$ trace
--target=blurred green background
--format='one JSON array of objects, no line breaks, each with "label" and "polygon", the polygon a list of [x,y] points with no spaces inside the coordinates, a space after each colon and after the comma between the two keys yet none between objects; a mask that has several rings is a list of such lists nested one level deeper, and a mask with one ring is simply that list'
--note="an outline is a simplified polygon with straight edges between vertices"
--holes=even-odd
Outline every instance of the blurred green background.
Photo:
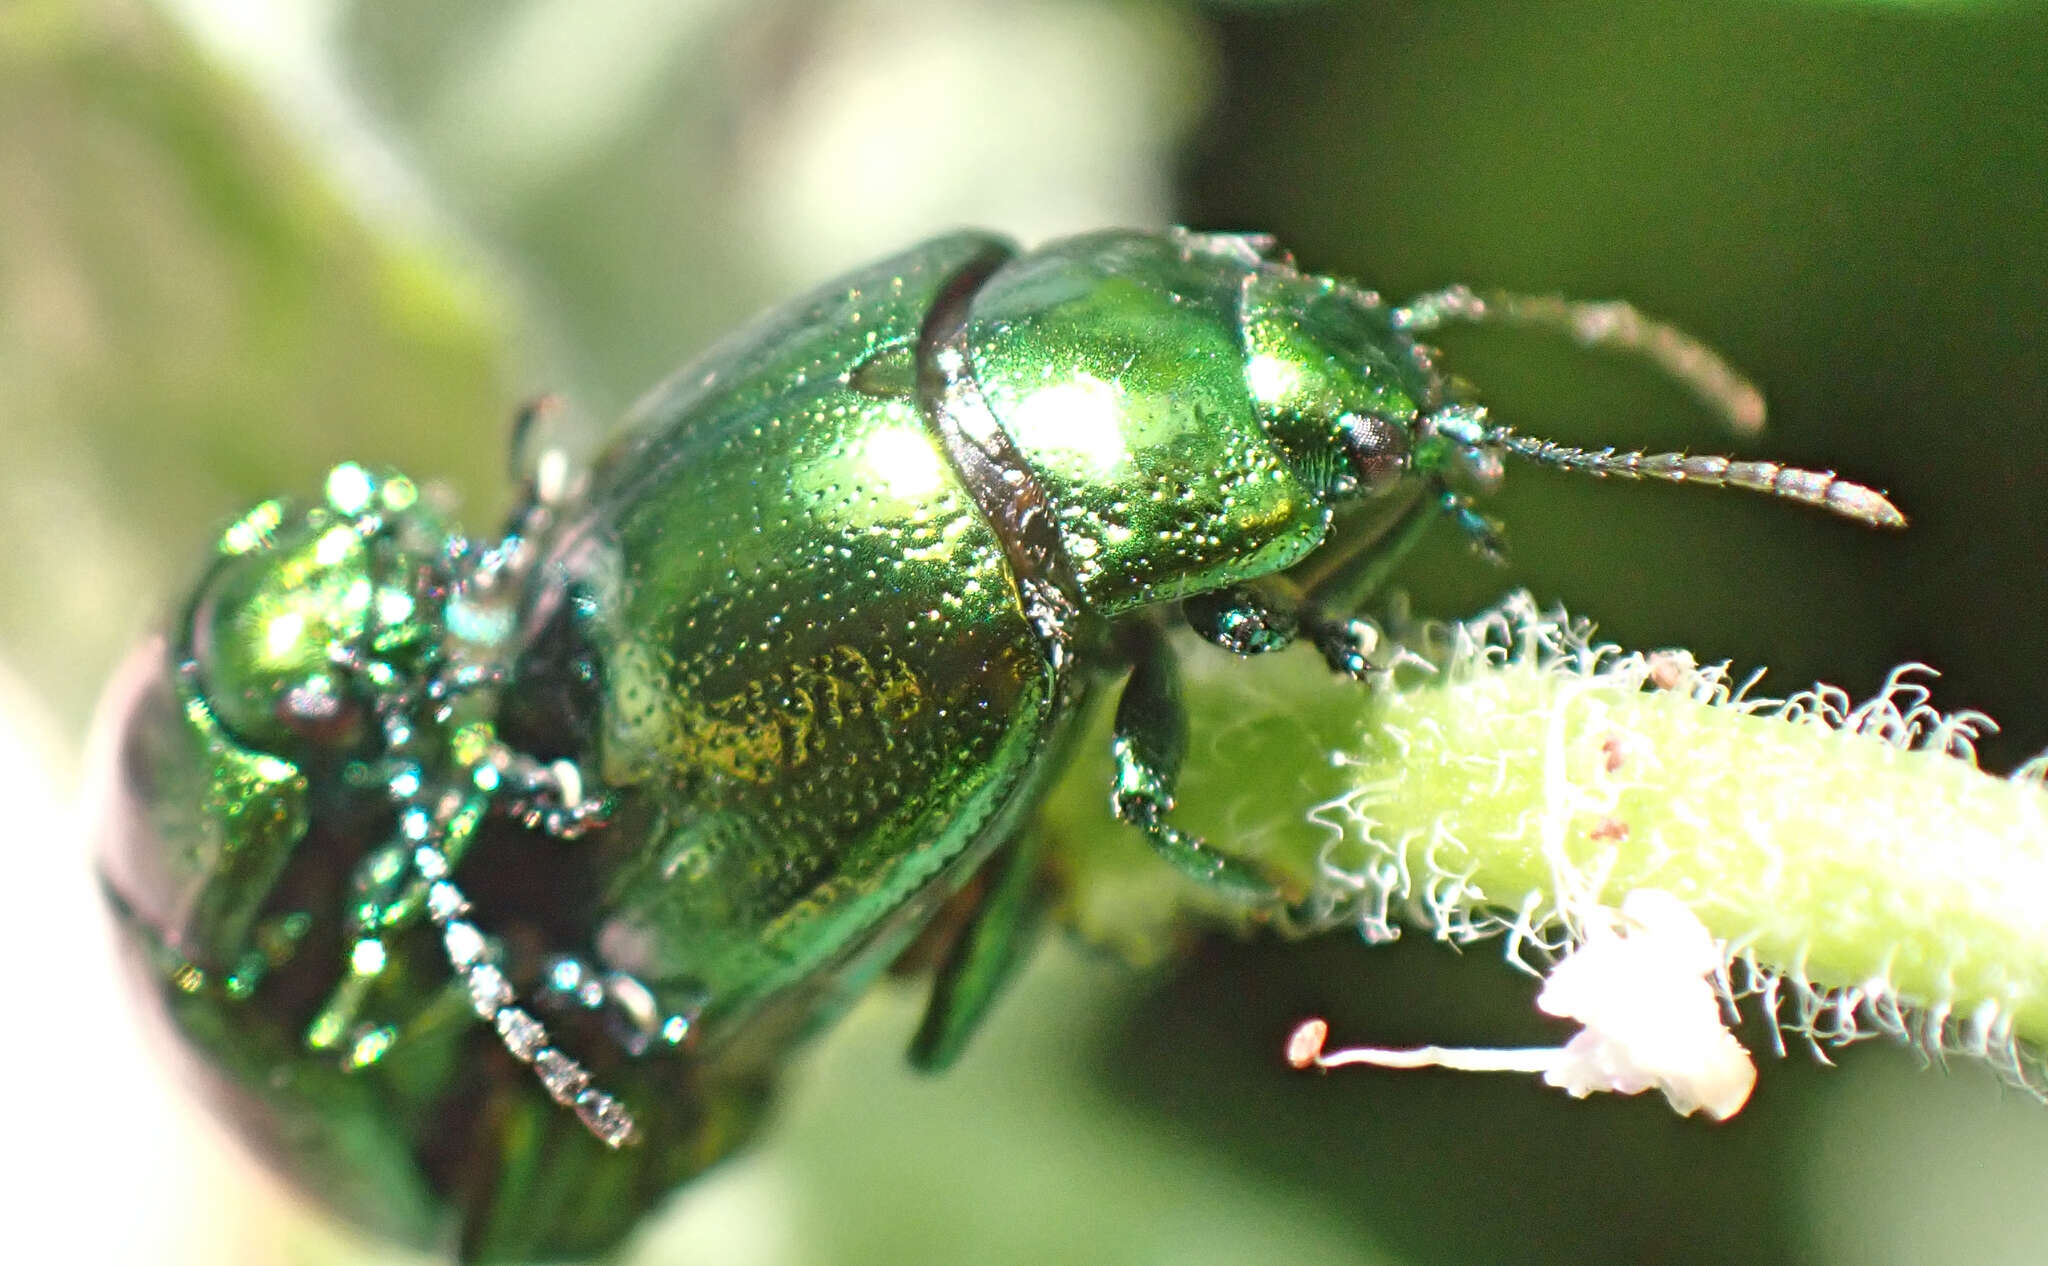
[{"label": "blurred green background", "polygon": [[[165,1088],[122,1017],[66,804],[97,684],[178,588],[214,524],[351,456],[447,479],[481,525],[497,516],[506,418],[539,389],[567,392],[581,434],[752,311],[865,257],[961,222],[1037,237],[1104,224],[1183,222],[1274,231],[1308,264],[1399,295],[1453,281],[1631,299],[1706,336],[1762,382],[1775,411],[1753,452],[1846,471],[1893,491],[1915,526],[1887,538],[1758,501],[1517,471],[1490,508],[1510,524],[1513,569],[1492,572],[1438,539],[1401,577],[1418,611],[1463,615],[1517,583],[1597,619],[1615,640],[1768,666],[1781,692],[1824,678],[1865,697],[1903,660],[1939,666],[1938,704],[1997,716],[1985,763],[2006,769],[2048,743],[2048,11],[2016,3],[1544,3],[1486,0],[1199,5],[1168,0],[496,0],[417,5],[348,0],[5,0],[0,9],[0,656],[18,891],[3,933],[16,984],[0,1032],[0,1072],[26,1116],[11,1157],[36,1168],[1,1238],[20,1261],[330,1263],[394,1260],[301,1214]],[[1419,943],[1370,952],[1341,936],[1303,947],[1207,940],[1149,973],[1054,943],[960,1070],[929,1082],[901,1069],[915,991],[886,990],[800,1059],[769,1142],[690,1191],[634,1251],[637,1263],[1170,1262],[2041,1262],[2048,1111],[1970,1068],[1928,1075],[1902,1051],[1856,1048],[1828,1072],[1795,1049],[1729,1127],[1679,1121],[1653,1101],[1569,1103],[1518,1081],[1427,1075],[1298,1078],[1277,1067],[1278,1041],[1302,1014],[1329,1013],[1338,1032],[1388,1043],[1534,1040],[1529,985],[1484,950],[1460,958]],[[1719,448],[1733,441],[1654,374],[1533,336],[1465,333],[1442,341],[1503,419],[1569,442]]]}]

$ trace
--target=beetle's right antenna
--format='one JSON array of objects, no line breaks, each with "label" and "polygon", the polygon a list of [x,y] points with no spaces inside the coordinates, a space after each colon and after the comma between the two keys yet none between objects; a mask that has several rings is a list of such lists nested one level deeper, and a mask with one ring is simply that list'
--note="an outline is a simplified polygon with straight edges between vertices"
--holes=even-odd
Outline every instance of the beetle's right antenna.
[{"label": "beetle's right antenna", "polygon": [[1738,434],[1754,435],[1763,429],[1767,407],[1760,391],[1705,343],[1670,324],[1648,317],[1624,301],[1574,301],[1558,295],[1522,295],[1491,290],[1483,295],[1458,284],[1420,297],[1394,310],[1391,316],[1396,327],[1413,334],[1431,331],[1452,323],[1518,325],[1565,333],[1584,347],[1616,350],[1643,356],[1713,410]]},{"label": "beetle's right antenna", "polygon": [[1736,460],[1724,456],[1581,449],[1521,435],[1503,427],[1488,427],[1478,442],[1539,464],[1596,475],[1739,488],[1806,504],[1874,527],[1903,528],[1907,519],[1882,493],[1829,472],[1792,467],[1765,460]]},{"label": "beetle's right antenna", "polygon": [[476,1015],[496,1029],[504,1050],[531,1067],[553,1101],[573,1110],[589,1131],[614,1150],[637,1140],[636,1125],[630,1112],[616,1099],[593,1086],[590,1072],[555,1046],[545,1026],[521,1006],[506,975],[491,960],[483,932],[466,918],[471,904],[449,877],[453,864],[429,833],[433,825],[425,810],[415,807],[407,810],[413,821],[401,821],[422,838],[413,856],[415,870],[428,884],[426,900],[429,917],[441,934],[446,958],[462,981]]}]

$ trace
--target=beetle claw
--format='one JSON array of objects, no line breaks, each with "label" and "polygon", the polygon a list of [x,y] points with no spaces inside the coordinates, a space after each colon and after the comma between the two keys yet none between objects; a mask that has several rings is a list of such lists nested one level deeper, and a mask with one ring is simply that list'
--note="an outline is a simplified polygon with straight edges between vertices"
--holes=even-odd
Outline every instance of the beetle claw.
[{"label": "beetle claw", "polygon": [[1369,657],[1377,650],[1379,639],[1378,629],[1366,620],[1354,618],[1335,621],[1316,621],[1309,625],[1310,637],[1333,671],[1356,680],[1363,680],[1378,669]]}]

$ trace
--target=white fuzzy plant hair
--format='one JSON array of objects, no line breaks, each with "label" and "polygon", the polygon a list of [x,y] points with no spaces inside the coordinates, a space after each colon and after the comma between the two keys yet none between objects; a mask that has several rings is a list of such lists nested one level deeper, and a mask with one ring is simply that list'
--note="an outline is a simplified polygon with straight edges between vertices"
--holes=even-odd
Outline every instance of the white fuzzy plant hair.
[{"label": "white fuzzy plant hair", "polygon": [[[2002,779],[1977,770],[1973,742],[1995,726],[1977,712],[1942,713],[1930,705],[1924,666],[1899,667],[1876,697],[1859,705],[1829,686],[1774,700],[1755,693],[1760,673],[1736,680],[1726,665],[1699,667],[1683,652],[1632,653],[1594,639],[1591,625],[1539,608],[1523,593],[1480,619],[1406,635],[1355,751],[1336,754],[1355,784],[1311,813],[1324,832],[1310,904],[1378,943],[1413,927],[1455,945],[1501,937],[1507,960],[1536,975],[1551,973],[1601,935],[1636,892],[1669,893],[1702,924],[1714,948],[1704,971],[1730,1024],[1743,1001],[1764,1016],[1779,1055],[1789,1034],[1816,1054],[1875,1035],[1909,1043],[1930,1060],[1963,1054],[1990,1062],[2007,1080],[2042,1095],[2048,1082],[2030,1048],[2048,1035],[2048,756]],[[1362,1052],[1357,1060],[1322,1055],[1320,1021],[1307,1023],[1289,1050],[1296,1063],[1457,1063],[1412,1052]]]}]

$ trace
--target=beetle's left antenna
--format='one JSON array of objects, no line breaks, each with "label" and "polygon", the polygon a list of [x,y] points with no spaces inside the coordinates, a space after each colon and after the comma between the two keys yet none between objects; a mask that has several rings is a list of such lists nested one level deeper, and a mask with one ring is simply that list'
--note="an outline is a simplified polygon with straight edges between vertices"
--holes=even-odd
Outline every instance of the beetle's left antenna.
[{"label": "beetle's left antenna", "polygon": [[1524,326],[1566,333],[1582,346],[1626,352],[1644,357],[1715,412],[1738,434],[1754,435],[1763,429],[1767,406],[1760,390],[1703,341],[1670,324],[1645,315],[1627,302],[1573,300],[1557,295],[1525,295],[1499,291],[1477,292],[1459,284],[1415,298],[1392,312],[1395,325],[1411,334],[1433,331],[1451,323]]},{"label": "beetle's left antenna", "polygon": [[1521,435],[1505,427],[1490,427],[1479,437],[1479,443],[1543,465],[1595,475],[1738,488],[1805,504],[1879,528],[1903,528],[1906,518],[1882,493],[1827,471],[1817,471],[1760,460],[1740,460],[1714,455],[1583,449]]}]

